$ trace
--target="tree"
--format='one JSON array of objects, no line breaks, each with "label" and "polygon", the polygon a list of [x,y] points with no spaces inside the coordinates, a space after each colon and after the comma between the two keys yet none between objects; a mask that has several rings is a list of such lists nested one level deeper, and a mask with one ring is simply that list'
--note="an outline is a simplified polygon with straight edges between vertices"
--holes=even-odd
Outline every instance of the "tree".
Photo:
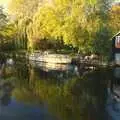
[{"label": "tree", "polygon": [[0,7],[0,43],[2,43],[5,38],[5,34],[6,34],[4,29],[7,23],[7,17],[3,11],[3,7],[1,5]]},{"label": "tree", "polygon": [[13,15],[14,15],[19,18],[28,17],[32,17],[36,11],[38,7],[41,0],[11,0],[10,4],[9,5],[9,12]]},{"label": "tree", "polygon": [[[56,41],[63,41],[64,45],[72,46],[74,48],[83,53],[98,53],[102,55],[106,55],[108,53],[110,45],[110,40],[109,42],[111,30],[108,28],[109,14],[108,14],[111,2],[111,0],[87,0],[89,1],[81,0],[51,0],[47,0],[43,2],[42,0],[35,0],[33,4],[32,2],[28,0],[15,0],[15,2],[11,4],[11,10],[13,10],[13,12],[18,18],[18,27],[20,39],[25,40],[23,39],[28,39],[28,48],[32,49],[36,48],[37,43],[41,44],[46,43],[46,48],[48,43],[46,42],[50,42],[56,45]],[[25,24],[26,22],[27,20],[29,24]],[[33,12],[30,11],[33,9]],[[101,50],[101,46],[103,47]]]},{"label": "tree", "polygon": [[[31,24],[31,30],[30,30],[32,34],[29,34],[30,37],[31,35],[31,40],[33,36],[33,38],[45,39],[44,38],[55,40],[63,40],[65,44],[72,45],[75,47],[77,46],[78,48],[78,44],[82,35],[78,34],[82,31],[82,27],[84,27],[85,16],[84,13],[84,9],[83,9],[85,5],[83,0],[79,1],[80,0],[76,0],[75,2],[67,0],[63,1],[65,2],[58,0],[54,0],[51,4],[45,3],[47,4],[42,5],[39,10],[38,10],[33,18],[33,24]],[[79,12],[81,8],[81,12],[79,14]]]},{"label": "tree", "polygon": [[5,14],[2,6],[0,6],[0,29],[2,29],[2,28],[7,22],[7,15]]},{"label": "tree", "polygon": [[110,29],[111,29],[113,34],[112,35],[117,33],[120,29],[119,30],[120,26],[120,4],[118,3],[114,5],[113,5],[110,10],[109,13],[110,18],[109,23]]},{"label": "tree", "polygon": [[96,13],[95,11],[96,15],[100,18],[99,19],[98,25],[99,24],[96,31],[94,32],[95,34],[94,38],[92,39],[94,39],[92,45],[93,46],[92,49],[94,53],[100,53],[98,54],[103,55],[105,56],[109,54],[110,50],[111,40],[110,42],[111,34],[111,28],[110,30],[108,26],[109,20],[109,15],[108,15],[111,3],[111,0],[98,0],[96,6]]},{"label": "tree", "polygon": [[21,48],[25,49],[29,48],[27,47],[28,45],[28,38],[30,37],[27,37],[27,29],[29,25],[30,22],[32,22],[32,17],[33,17],[35,12],[39,5],[40,0],[28,1],[30,0],[11,0],[10,4],[9,5],[9,13],[13,15],[15,18],[15,19],[14,23],[17,30],[17,32],[16,37],[17,35],[16,42],[17,47],[16,45],[16,47],[20,48],[21,50]]},{"label": "tree", "polygon": [[4,11],[4,9],[1,5],[0,10],[0,49],[3,50],[8,50],[9,49],[10,50],[14,48],[14,37],[17,37],[15,36],[16,30],[13,24],[11,22],[10,24],[9,17]]},{"label": "tree", "polygon": [[[107,17],[107,15],[110,1],[108,0],[107,1],[103,0],[96,1],[96,0],[86,2],[83,0],[74,0],[76,1],[65,0],[64,2],[60,0],[55,0],[50,4],[46,4],[42,5],[33,18],[33,22],[31,25],[32,34],[29,35],[33,37],[34,38],[40,39],[38,40],[45,38],[55,40],[53,39],[61,40],[61,38],[64,42],[64,44],[71,45],[74,47],[78,48],[79,51],[86,53],[98,52],[102,54],[107,50],[108,46],[108,44],[106,48],[107,41],[106,43],[106,39],[109,40],[109,32],[107,28],[108,15]],[[105,44],[105,50],[103,47],[103,51],[99,51],[102,49],[97,49],[100,47],[97,47],[98,43],[103,44]],[[104,32],[107,34],[105,35],[104,35],[100,32]]]}]

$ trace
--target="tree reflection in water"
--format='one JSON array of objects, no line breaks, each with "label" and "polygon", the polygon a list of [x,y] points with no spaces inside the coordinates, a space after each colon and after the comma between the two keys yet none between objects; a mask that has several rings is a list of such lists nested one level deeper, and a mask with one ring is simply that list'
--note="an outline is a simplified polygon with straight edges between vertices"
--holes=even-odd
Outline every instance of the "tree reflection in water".
[{"label": "tree reflection in water", "polygon": [[8,82],[6,83],[4,83],[1,87],[2,95],[0,99],[1,105],[6,106],[10,104],[11,100],[11,95],[13,88],[12,84]]},{"label": "tree reflection in water", "polygon": [[[52,115],[57,117],[60,120],[104,120],[105,114],[105,107],[107,96],[107,91],[108,83],[111,79],[113,77],[112,74],[112,70],[110,70],[102,68],[96,70],[88,71],[83,70],[83,71],[78,70],[80,71],[80,75],[75,76],[74,71],[50,71],[46,72],[37,68],[32,67],[28,62],[20,63],[22,62],[15,62],[15,63],[10,69],[9,66],[5,66],[4,71],[4,79],[8,79],[4,81],[6,81],[7,85],[1,88],[0,90],[4,91],[4,95],[1,99],[1,104],[5,105],[9,104],[11,99],[10,98],[11,94],[19,103],[19,101],[25,104],[31,104],[35,105],[38,104],[43,104],[47,106],[49,110],[49,111]],[[12,84],[15,86],[14,91]],[[11,78],[15,78],[16,79],[11,79]]]},{"label": "tree reflection in water", "polygon": [[[111,77],[110,71],[105,69],[101,69],[95,70],[91,72],[88,72],[79,77],[75,76],[74,75],[69,77],[68,73],[65,81],[63,77],[64,82],[61,82],[61,80],[57,78],[59,72],[57,72],[53,71],[51,76],[51,71],[49,72],[45,72],[31,67],[29,68],[27,63],[25,67],[25,65],[16,66],[16,70],[18,70],[16,76],[17,77],[19,78],[15,80],[16,88],[13,94],[19,102],[20,101],[31,104],[36,103],[34,104],[38,104],[42,103],[47,104],[48,107],[50,112],[55,116],[56,116],[61,120],[99,120],[104,119],[105,114],[105,110],[104,110],[106,102],[107,97],[107,93],[108,81]],[[63,71],[63,73],[61,72],[64,77],[65,73]],[[28,77],[27,79],[25,74],[27,73]]]},{"label": "tree reflection in water", "polygon": [[11,96],[13,88],[14,88],[11,82],[6,80],[5,77],[7,71],[5,70],[6,68],[6,58],[3,56],[1,56],[0,63],[0,67],[1,65],[0,70],[0,105],[5,106],[9,105],[11,101]]},{"label": "tree reflection in water", "polygon": [[[112,106],[111,110],[113,110],[115,112],[120,112],[120,106],[119,108],[120,104],[120,69],[118,66],[116,69],[116,66],[113,70],[113,74],[114,73],[110,82],[109,88],[110,88],[109,92],[109,96],[108,103]],[[115,115],[114,116],[115,118]]]}]

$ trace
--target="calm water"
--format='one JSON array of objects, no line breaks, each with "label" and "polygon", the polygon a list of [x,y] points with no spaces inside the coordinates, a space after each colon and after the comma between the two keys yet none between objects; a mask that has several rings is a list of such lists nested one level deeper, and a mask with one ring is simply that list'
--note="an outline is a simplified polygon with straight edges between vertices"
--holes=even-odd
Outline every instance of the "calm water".
[{"label": "calm water", "polygon": [[0,70],[0,120],[106,120],[112,118],[108,114],[109,111],[105,110],[109,100],[108,99],[111,93],[115,88],[119,86],[119,80],[114,80],[114,75],[118,75],[120,74],[112,69],[99,68],[95,70],[85,69],[79,69],[75,66],[66,65],[55,65],[39,63],[29,63],[25,61],[14,61],[14,64],[10,65],[5,63],[1,65]]}]

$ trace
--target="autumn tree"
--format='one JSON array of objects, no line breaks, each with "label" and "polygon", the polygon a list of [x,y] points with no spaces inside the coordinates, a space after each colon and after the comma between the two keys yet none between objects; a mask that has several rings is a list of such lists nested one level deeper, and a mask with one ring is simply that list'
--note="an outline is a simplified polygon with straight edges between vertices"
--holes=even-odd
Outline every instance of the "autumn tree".
[{"label": "autumn tree", "polygon": [[9,5],[9,13],[15,18],[14,25],[15,23],[15,28],[18,30],[16,36],[17,36],[16,40],[16,44],[18,48],[27,49],[28,38],[27,35],[27,29],[29,25],[30,22],[32,22],[32,17],[33,17],[36,10],[39,4],[40,0],[36,0],[32,1],[32,0],[31,1],[27,0],[11,0],[11,1]]},{"label": "autumn tree", "polygon": [[120,31],[120,3],[116,3],[118,4],[114,4],[111,8],[109,12],[110,19],[109,23],[110,29],[111,29],[113,34],[115,34]]},{"label": "autumn tree", "polygon": [[107,55],[108,51],[109,53],[110,43],[111,32],[112,26],[110,30],[110,28],[108,24],[110,19],[113,21],[108,14],[111,7],[111,0],[87,0],[89,1],[81,0],[44,0],[46,1],[40,0],[31,1],[27,0],[15,0],[13,4],[13,0],[10,5],[11,10],[18,19],[17,25],[19,33],[20,39],[24,41],[26,38],[28,41],[27,48],[32,49],[36,48],[34,46],[41,44],[40,47],[44,42],[44,47],[46,42],[46,49],[48,43],[56,44],[56,41],[62,41],[61,43],[65,45],[71,46],[79,51],[79,52],[84,53],[98,53],[102,55]]}]

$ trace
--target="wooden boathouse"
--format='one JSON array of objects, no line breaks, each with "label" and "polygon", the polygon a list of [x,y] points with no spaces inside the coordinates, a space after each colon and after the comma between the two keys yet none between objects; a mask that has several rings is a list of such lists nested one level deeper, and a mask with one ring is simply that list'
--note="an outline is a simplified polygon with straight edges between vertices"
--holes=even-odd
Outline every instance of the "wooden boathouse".
[{"label": "wooden boathouse", "polygon": [[116,65],[120,65],[120,32],[118,32],[114,37],[113,35],[112,42],[112,60]]}]

